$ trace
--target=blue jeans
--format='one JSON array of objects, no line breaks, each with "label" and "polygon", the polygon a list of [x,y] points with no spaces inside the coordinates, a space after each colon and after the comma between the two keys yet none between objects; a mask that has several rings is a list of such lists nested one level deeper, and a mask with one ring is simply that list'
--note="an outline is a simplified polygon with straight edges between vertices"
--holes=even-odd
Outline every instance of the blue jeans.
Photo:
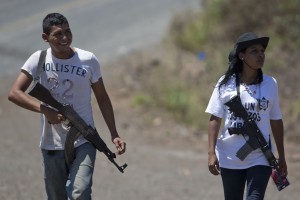
[{"label": "blue jeans", "polygon": [[231,169],[221,168],[221,175],[223,184],[225,200],[243,200],[245,185],[247,182],[247,186],[246,199],[249,200],[263,200],[270,176],[271,174],[272,168],[267,166],[255,166],[245,169]]},{"label": "blue jeans", "polygon": [[75,149],[75,158],[71,166],[71,168],[68,172],[64,156],[64,150],[59,150],[51,151],[42,149],[43,160],[44,164],[44,178],[47,196],[48,196],[48,200],[67,200],[68,198],[72,200],[90,200],[92,191],[92,177],[94,169],[94,165],[96,156],[96,150],[91,143],[88,142],[76,148]]}]

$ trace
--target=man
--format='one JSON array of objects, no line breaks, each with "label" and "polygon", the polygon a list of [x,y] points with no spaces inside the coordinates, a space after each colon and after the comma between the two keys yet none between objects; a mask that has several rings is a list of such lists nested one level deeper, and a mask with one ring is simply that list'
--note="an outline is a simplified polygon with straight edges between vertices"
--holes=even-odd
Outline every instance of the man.
[{"label": "man", "polygon": [[[38,62],[42,51],[37,51],[30,56],[23,66],[19,75],[13,84],[8,96],[8,99],[14,103],[26,109],[36,112],[41,113],[41,127],[42,125],[40,146],[42,151],[44,166],[46,192],[49,199],[63,200],[68,198],[73,199],[91,199],[92,175],[93,175],[96,152],[95,147],[81,136],[74,142],[75,150],[75,158],[69,170],[67,168],[64,156],[64,146],[68,130],[63,126],[64,117],[55,110],[35,99],[31,98],[25,92],[33,80],[38,77],[41,84],[48,88],[53,96],[62,103],[69,103],[79,115],[90,125],[94,126],[91,102],[91,91],[93,91],[102,114],[111,134],[112,141],[116,146],[118,154],[124,154],[126,147],[126,143],[120,138],[116,129],[113,108],[102,79],[99,62],[93,53],[77,48],[71,47],[72,39],[72,33],[67,20],[64,16],[58,13],[50,13],[43,19],[43,32],[42,37],[44,41],[49,43],[50,48],[48,48],[46,53],[45,62],[42,68],[38,70]],[[66,182],[70,182],[69,183],[66,190]]]}]

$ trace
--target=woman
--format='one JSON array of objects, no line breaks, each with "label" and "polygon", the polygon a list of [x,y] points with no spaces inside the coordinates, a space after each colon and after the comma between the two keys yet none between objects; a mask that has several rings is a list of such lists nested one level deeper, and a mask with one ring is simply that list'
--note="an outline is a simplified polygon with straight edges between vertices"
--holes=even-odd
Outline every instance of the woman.
[{"label": "woman", "polygon": [[[240,118],[236,117],[224,104],[236,95],[240,96],[243,105],[249,114],[256,123],[271,147],[270,126],[276,145],[279,158],[278,160],[281,172],[287,176],[287,168],[285,160],[282,115],[279,107],[278,90],[277,82],[273,77],[263,74],[262,69],[265,58],[265,50],[269,41],[269,37],[258,37],[255,33],[249,32],[241,35],[237,40],[234,48],[229,55],[229,67],[225,74],[220,78],[214,90],[206,110],[207,113],[211,114],[208,127],[208,138],[209,142],[208,157],[208,163],[209,171],[214,175],[221,174],[225,198],[227,200],[243,200],[245,186],[247,185],[247,200],[254,199],[263,199],[272,169],[264,155],[260,149],[253,150],[244,160],[240,160],[236,155],[237,151],[246,143],[247,136],[240,134],[229,134],[228,128],[233,127],[237,128],[243,126],[244,121]],[[222,118],[226,121],[218,139],[218,133],[221,126]]]}]

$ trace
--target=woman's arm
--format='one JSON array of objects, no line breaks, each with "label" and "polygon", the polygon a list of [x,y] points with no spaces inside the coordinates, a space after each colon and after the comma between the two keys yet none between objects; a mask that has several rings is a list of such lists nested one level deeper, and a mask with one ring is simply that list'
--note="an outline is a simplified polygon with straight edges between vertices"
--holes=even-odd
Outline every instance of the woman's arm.
[{"label": "woman's arm", "polygon": [[280,120],[270,120],[270,122],[271,128],[276,145],[279,158],[278,157],[279,166],[281,170],[284,175],[287,175],[287,167],[285,159],[284,141],[284,129],[283,122],[280,118]]},{"label": "woman's arm", "polygon": [[213,175],[217,175],[220,174],[219,163],[215,152],[215,148],[217,139],[221,124],[222,119],[217,117],[213,115],[211,115],[208,126],[208,164],[209,170]]}]

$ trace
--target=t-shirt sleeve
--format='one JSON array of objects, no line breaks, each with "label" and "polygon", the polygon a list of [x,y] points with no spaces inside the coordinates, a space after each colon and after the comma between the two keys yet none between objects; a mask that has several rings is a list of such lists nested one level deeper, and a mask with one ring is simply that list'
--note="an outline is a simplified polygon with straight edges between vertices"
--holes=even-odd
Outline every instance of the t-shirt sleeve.
[{"label": "t-shirt sleeve", "polygon": [[282,114],[280,108],[279,101],[278,86],[277,81],[273,78],[274,83],[274,87],[273,91],[274,93],[273,100],[273,104],[270,111],[270,118],[271,120],[275,120],[282,119]]},{"label": "t-shirt sleeve", "polygon": [[92,53],[91,62],[92,70],[91,83],[94,83],[98,81],[102,76],[100,67],[100,63],[96,56],[93,54]]},{"label": "t-shirt sleeve", "polygon": [[37,75],[37,67],[39,59],[41,52],[42,51],[37,51],[34,53],[29,57],[21,68],[21,69],[27,71],[34,79]]},{"label": "t-shirt sleeve", "polygon": [[221,118],[223,118],[224,112],[224,106],[220,98],[220,95],[219,90],[217,85],[214,89],[205,112],[218,117]]}]

